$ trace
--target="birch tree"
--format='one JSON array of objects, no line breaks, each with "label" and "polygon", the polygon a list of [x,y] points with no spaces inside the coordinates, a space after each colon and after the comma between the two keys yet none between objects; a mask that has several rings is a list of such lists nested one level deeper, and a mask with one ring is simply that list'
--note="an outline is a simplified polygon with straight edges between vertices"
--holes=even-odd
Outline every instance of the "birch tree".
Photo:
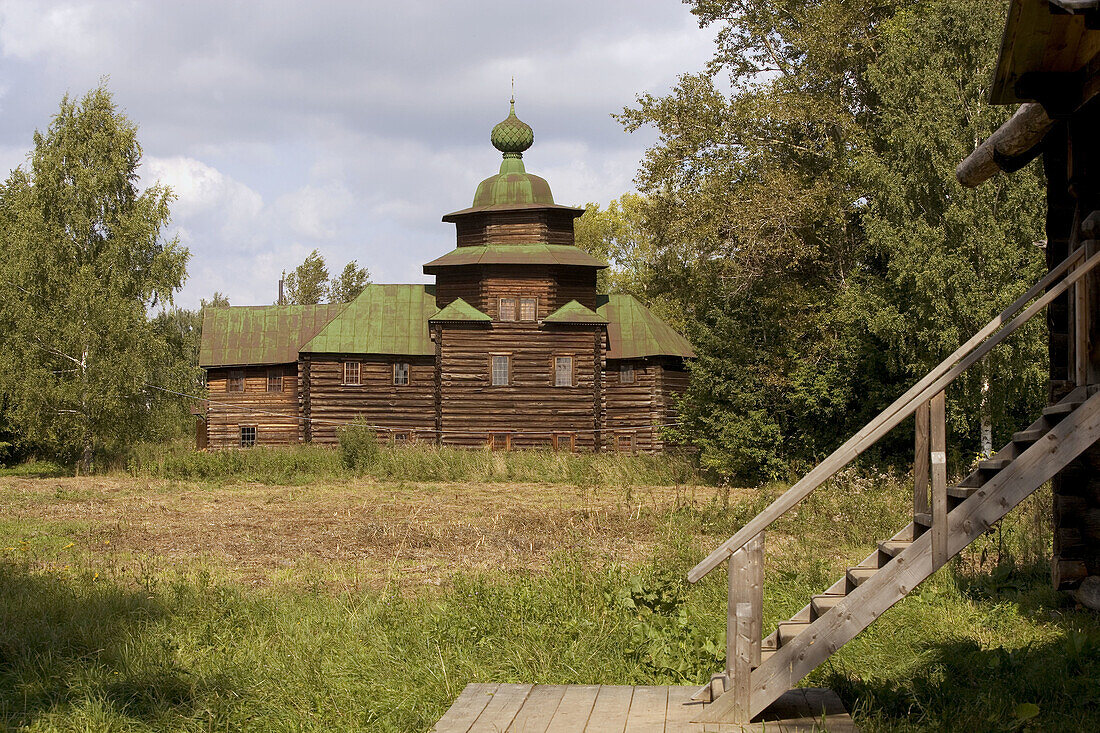
[{"label": "birch tree", "polygon": [[169,219],[170,190],[157,184],[140,192],[138,170],[142,154],[135,125],[118,110],[106,88],[100,86],[76,101],[66,96],[46,131],[33,134],[34,148],[26,165],[13,170],[0,189],[0,394],[7,403],[6,416],[13,428],[25,437],[77,461],[78,471],[90,472],[97,454],[146,436],[158,407],[169,397],[149,385],[163,386],[178,373],[163,334],[147,317],[151,307],[170,301],[184,280],[188,252],[174,239],[166,239],[163,230]]}]

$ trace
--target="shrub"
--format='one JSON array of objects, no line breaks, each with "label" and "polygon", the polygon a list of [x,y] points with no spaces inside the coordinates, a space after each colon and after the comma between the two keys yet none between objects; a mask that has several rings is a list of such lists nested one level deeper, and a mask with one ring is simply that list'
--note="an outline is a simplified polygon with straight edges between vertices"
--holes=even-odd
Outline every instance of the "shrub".
[{"label": "shrub", "polygon": [[375,430],[364,420],[360,418],[345,426],[341,426],[337,431],[340,457],[345,467],[352,470],[361,471],[367,471],[378,462],[381,452]]}]

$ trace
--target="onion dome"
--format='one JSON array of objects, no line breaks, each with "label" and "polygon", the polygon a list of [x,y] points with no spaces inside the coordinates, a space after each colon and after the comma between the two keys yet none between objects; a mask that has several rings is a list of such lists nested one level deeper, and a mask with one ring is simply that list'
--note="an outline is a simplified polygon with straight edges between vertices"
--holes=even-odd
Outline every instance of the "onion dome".
[{"label": "onion dome", "polygon": [[492,128],[490,139],[494,147],[506,155],[504,157],[522,157],[522,153],[531,147],[534,141],[533,129],[516,117],[514,96],[510,101],[510,112],[507,118]]},{"label": "onion dome", "polygon": [[511,108],[508,117],[493,128],[490,139],[494,147],[503,153],[503,160],[498,174],[482,181],[477,188],[472,206],[476,208],[533,205],[553,205],[554,201],[548,184],[545,179],[526,172],[521,154],[532,146],[534,139],[533,129],[515,115],[514,97],[510,102]]}]

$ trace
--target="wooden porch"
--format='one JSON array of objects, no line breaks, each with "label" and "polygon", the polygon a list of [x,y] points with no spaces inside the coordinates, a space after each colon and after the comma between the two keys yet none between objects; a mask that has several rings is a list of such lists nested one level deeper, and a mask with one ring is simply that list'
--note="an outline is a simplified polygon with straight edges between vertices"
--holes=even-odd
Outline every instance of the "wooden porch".
[{"label": "wooden porch", "polygon": [[834,733],[853,733],[857,730],[836,694],[830,690],[796,688],[783,695],[749,725],[737,725],[691,722],[710,704],[691,701],[699,687],[661,686],[488,684],[469,684],[434,728],[434,733],[469,733],[514,731],[520,733],[681,733],[761,731],[780,733],[827,731]]}]

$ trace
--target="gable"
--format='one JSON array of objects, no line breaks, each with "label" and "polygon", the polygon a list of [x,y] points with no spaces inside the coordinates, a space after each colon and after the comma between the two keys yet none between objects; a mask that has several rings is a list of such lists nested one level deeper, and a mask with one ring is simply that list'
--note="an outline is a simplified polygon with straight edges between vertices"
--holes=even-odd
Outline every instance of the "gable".
[{"label": "gable", "polygon": [[300,348],[304,353],[337,353],[414,355],[434,355],[434,346],[430,340],[428,321],[438,310],[435,299],[433,286],[420,284],[371,284],[335,318]]},{"label": "gable", "polygon": [[348,304],[323,304],[299,306],[237,306],[225,308],[207,308],[204,313],[199,358],[200,367],[259,365],[297,362],[300,346],[321,331]]}]

